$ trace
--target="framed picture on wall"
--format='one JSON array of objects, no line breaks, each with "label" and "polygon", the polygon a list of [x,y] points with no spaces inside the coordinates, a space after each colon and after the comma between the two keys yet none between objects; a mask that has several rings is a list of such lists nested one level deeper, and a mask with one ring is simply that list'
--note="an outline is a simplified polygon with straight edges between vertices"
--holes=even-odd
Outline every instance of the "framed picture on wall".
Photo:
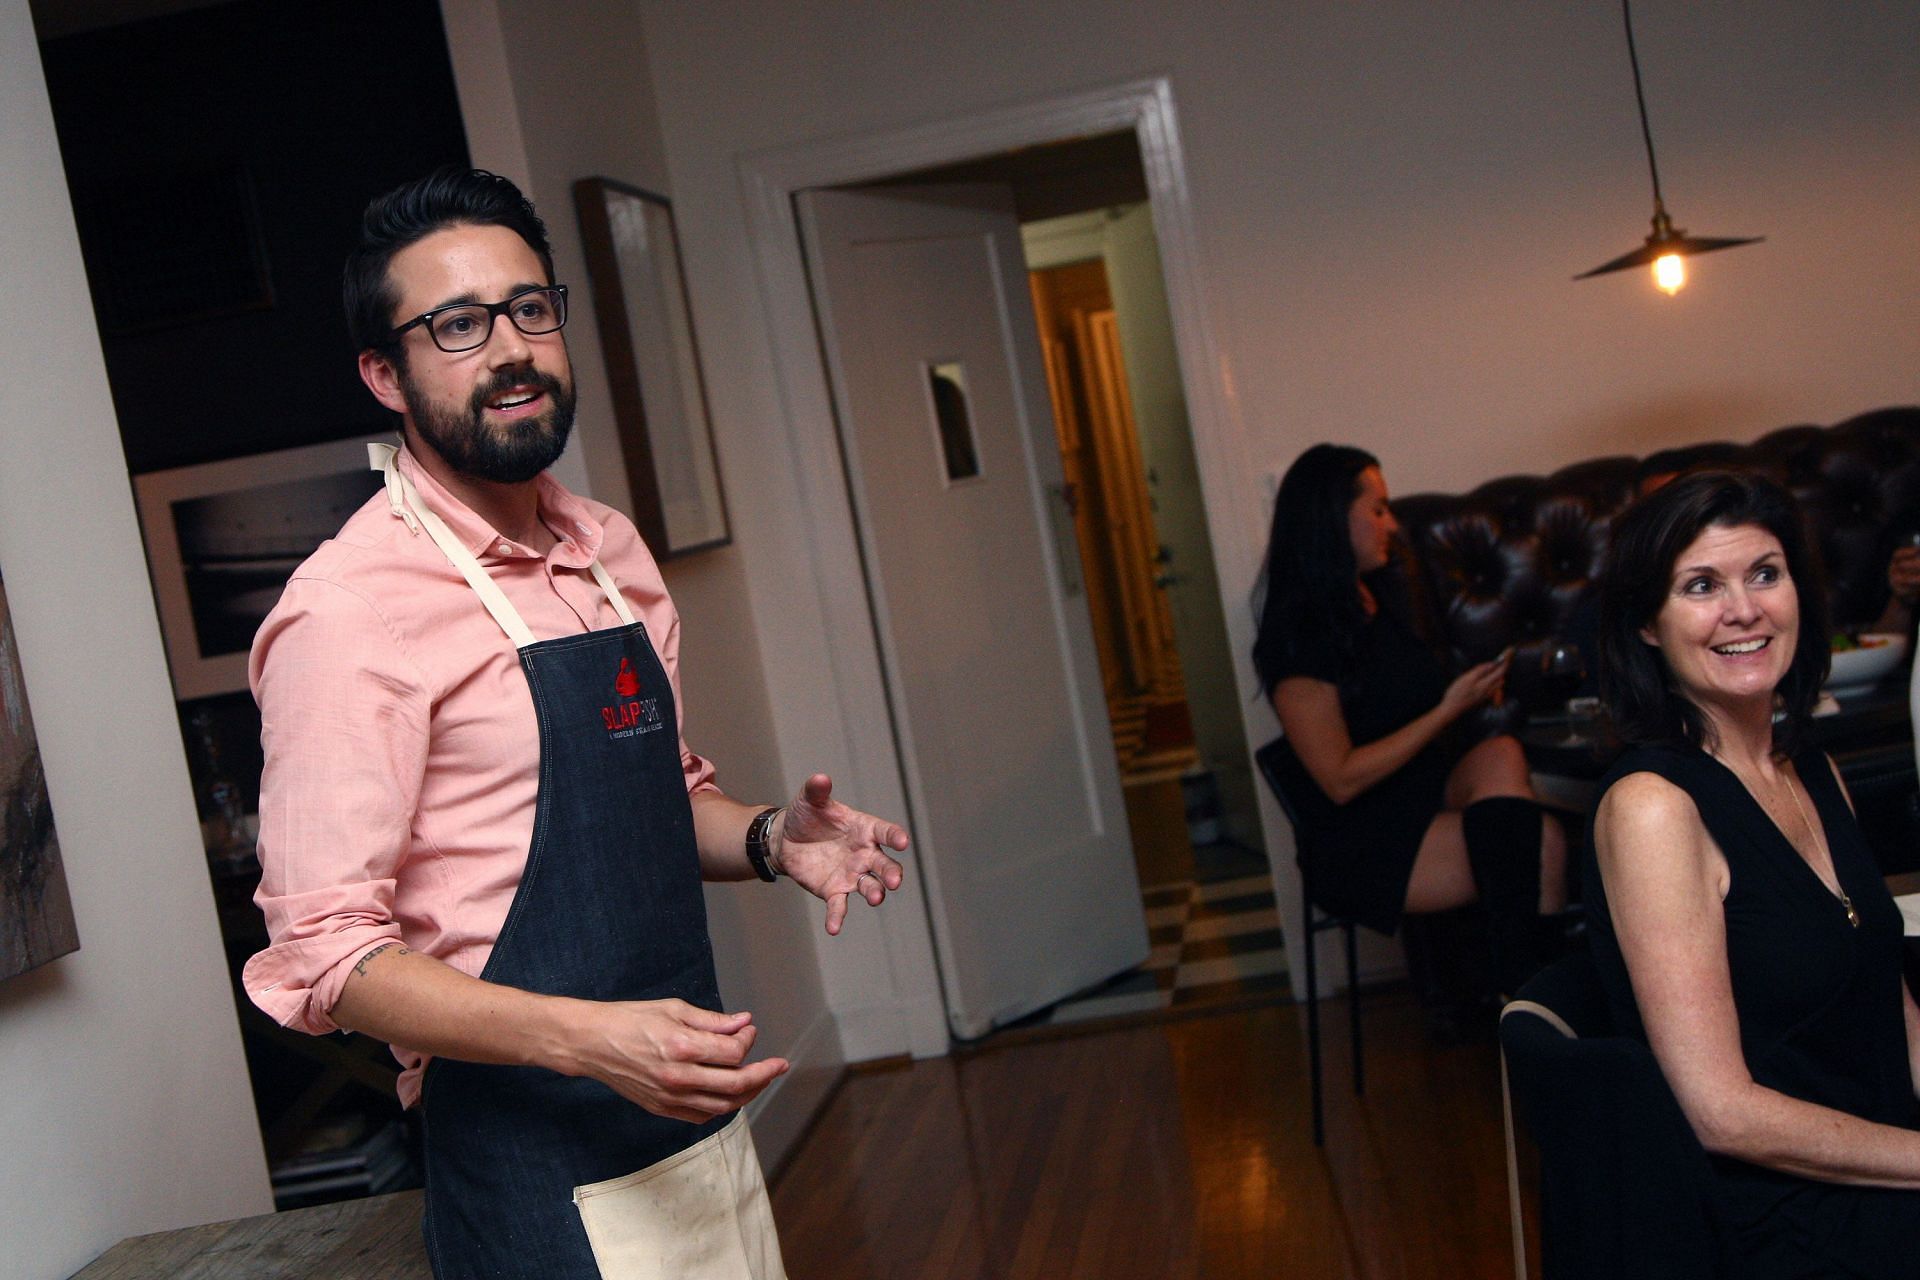
[{"label": "framed picture on wall", "polygon": [[177,699],[185,700],[246,689],[248,653],[256,630],[277,601],[291,572],[382,486],[381,475],[368,469],[367,444],[395,442],[391,434],[351,439],[135,476],[135,488],[159,617]]},{"label": "framed picture on wall", "polygon": [[632,493],[634,523],[660,560],[725,544],[731,540],[707,403],[670,203],[662,197],[597,176],[577,181],[574,193],[612,399]]},{"label": "framed picture on wall", "polygon": [[54,818],[19,660],[4,584],[0,582],[0,982],[79,949],[76,923],[54,824]]}]

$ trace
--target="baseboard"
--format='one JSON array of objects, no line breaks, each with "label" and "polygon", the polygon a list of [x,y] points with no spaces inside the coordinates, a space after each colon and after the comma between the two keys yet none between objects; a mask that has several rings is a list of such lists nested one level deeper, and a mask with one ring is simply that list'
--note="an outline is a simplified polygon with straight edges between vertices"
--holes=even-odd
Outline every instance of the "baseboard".
[{"label": "baseboard", "polygon": [[916,1059],[944,1056],[948,1051],[950,1042],[943,1016],[933,1011],[921,1010],[917,1017],[911,1007],[897,1003],[863,1005],[836,1011],[842,1057],[849,1064],[910,1053]]}]

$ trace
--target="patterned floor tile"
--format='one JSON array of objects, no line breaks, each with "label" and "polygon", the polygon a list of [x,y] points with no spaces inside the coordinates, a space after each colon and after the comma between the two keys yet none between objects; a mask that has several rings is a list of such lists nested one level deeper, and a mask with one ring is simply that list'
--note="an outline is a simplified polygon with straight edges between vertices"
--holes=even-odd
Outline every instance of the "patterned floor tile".
[{"label": "patterned floor tile", "polygon": [[1255,932],[1277,931],[1279,927],[1277,910],[1267,909],[1249,911],[1223,916],[1205,916],[1188,921],[1183,931],[1183,939],[1191,943]]},{"label": "patterned floor tile", "polygon": [[1142,893],[1152,950],[1144,964],[1021,1022],[1024,1026],[1154,1014],[1214,1002],[1288,998],[1289,989],[1283,943],[1269,875],[1238,874],[1210,882],[1185,882],[1147,887]]}]

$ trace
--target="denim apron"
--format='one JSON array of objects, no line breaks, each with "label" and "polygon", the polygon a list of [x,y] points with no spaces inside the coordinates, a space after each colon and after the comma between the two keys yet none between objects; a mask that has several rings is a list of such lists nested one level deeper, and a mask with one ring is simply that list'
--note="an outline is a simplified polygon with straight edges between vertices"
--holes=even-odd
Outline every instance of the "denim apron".
[{"label": "denim apron", "polygon": [[[395,510],[424,526],[515,643],[530,687],[539,730],[540,768],[536,813],[526,867],[481,980],[544,994],[600,1001],[679,999],[704,1009],[720,1010],[690,805],[682,770],[672,687],[643,627],[597,559],[590,569],[623,622],[616,628],[536,642],[504,595],[393,465],[391,446],[374,446]],[[434,1058],[423,1076],[427,1249],[439,1280],[491,1277],[566,1280],[635,1275],[780,1277],[780,1266],[759,1168],[743,1118],[724,1115],[700,1125],[654,1115],[595,1080],[534,1068]],[[630,1209],[661,1221],[631,1226]],[[608,1263],[623,1248],[632,1265]]]}]

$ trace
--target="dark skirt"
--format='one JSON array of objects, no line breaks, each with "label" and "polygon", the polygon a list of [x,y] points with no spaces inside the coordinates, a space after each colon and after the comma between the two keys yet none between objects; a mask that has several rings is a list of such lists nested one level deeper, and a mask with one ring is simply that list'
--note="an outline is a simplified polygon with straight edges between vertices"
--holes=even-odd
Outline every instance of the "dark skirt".
[{"label": "dark skirt", "polygon": [[1454,735],[1445,735],[1388,777],[1344,805],[1324,804],[1302,843],[1301,863],[1311,882],[1311,895],[1323,909],[1352,916],[1368,927],[1390,935],[1398,931],[1414,864],[1423,838],[1442,807],[1446,783],[1465,750]]},{"label": "dark skirt", "polygon": [[[1920,1274],[1920,1192],[1819,1183],[1754,1168],[1733,1160],[1716,1161],[1722,1178],[1721,1199],[1730,1221],[1738,1275],[1745,1280],[1891,1280]],[[1750,1182],[1793,1186],[1756,1220],[1741,1221],[1741,1211],[1754,1196],[1740,1194]]]}]

